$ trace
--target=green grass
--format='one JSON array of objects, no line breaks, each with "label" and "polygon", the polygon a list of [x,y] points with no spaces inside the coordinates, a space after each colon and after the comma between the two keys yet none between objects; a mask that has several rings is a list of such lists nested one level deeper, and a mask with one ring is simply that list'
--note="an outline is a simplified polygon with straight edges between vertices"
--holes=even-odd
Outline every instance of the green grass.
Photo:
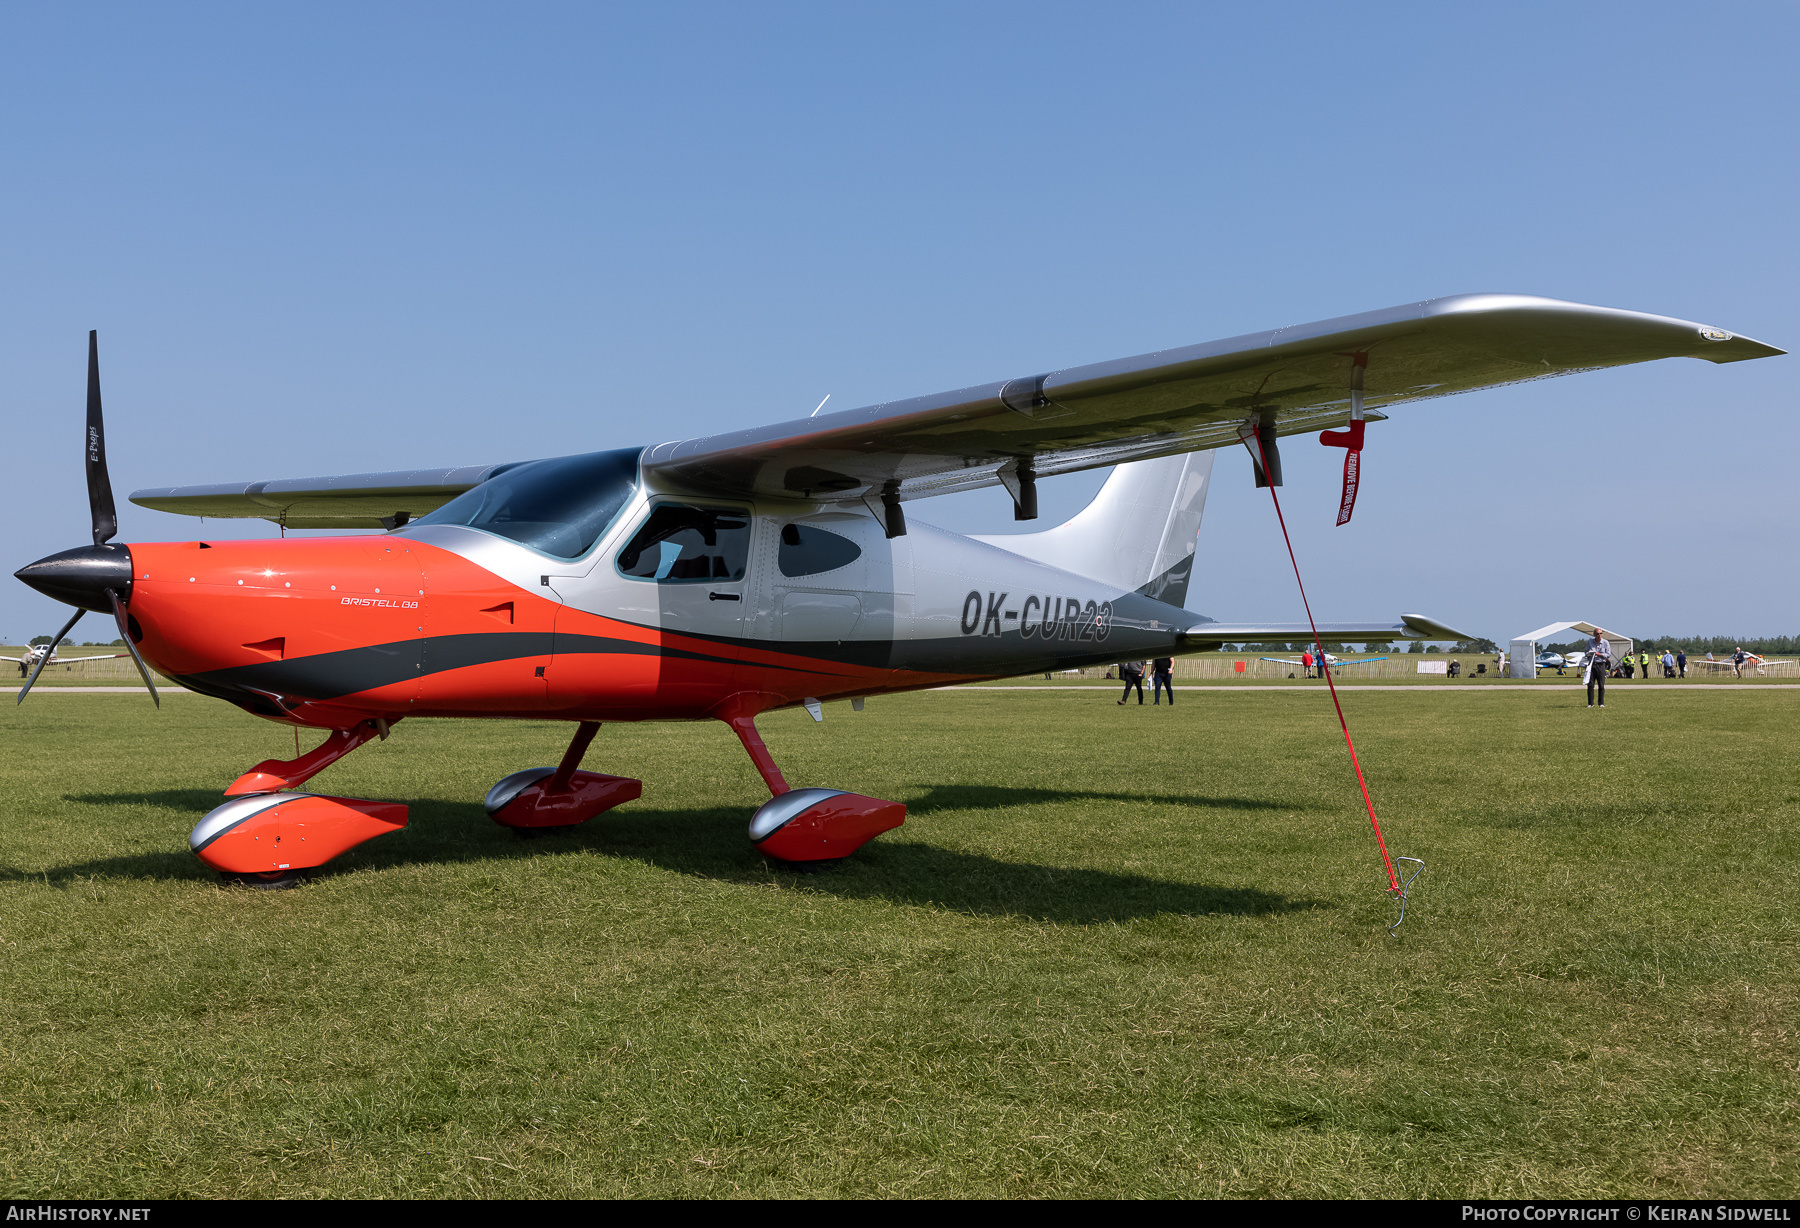
[{"label": "green grass", "polygon": [[4,826],[0,828],[0,1191],[11,1197],[398,1196],[1792,1196],[1799,1076],[1794,691],[1644,693],[1624,687],[1603,716],[1567,692],[1511,697],[1361,692],[1345,700],[1392,846],[1430,862],[1399,937],[1329,702],[1300,692],[1193,692],[1171,711],[1075,692],[910,695],[763,720],[770,745],[795,784],[829,784],[907,801],[910,820],[833,873],[774,874],[745,847],[744,822],[762,795],[748,762],[722,725],[606,726],[587,766],[645,779],[645,798],[568,836],[522,843],[484,818],[478,800],[495,777],[557,758],[566,726],[411,721],[314,780],[319,791],[412,800],[412,827],[363,846],[305,888],[269,894],[222,886],[184,850],[187,830],[256,759],[293,753],[291,733],[207,700],[65,696],[4,710]]}]

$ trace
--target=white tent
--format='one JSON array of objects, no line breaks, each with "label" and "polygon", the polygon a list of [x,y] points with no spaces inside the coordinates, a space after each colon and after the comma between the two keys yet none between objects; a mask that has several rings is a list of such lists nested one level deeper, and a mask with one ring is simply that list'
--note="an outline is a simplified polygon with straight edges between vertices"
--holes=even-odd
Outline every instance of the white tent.
[{"label": "white tent", "polygon": [[1632,651],[1633,641],[1626,637],[1604,630],[1589,622],[1575,621],[1554,623],[1510,640],[1507,677],[1535,678],[1536,674],[1535,661],[1539,651],[1538,643],[1564,631],[1574,629],[1591,637],[1597,630],[1611,647],[1615,661],[1621,660],[1623,655]]}]

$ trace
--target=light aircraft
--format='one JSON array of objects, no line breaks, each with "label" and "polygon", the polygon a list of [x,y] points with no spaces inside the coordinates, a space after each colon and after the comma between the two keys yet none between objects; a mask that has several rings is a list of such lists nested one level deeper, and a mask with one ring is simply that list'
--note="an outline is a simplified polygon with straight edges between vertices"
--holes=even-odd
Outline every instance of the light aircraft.
[{"label": "light aircraft", "polygon": [[0,660],[18,664],[28,671],[34,671],[39,664],[72,664],[93,660],[115,659],[129,654],[123,653],[95,654],[64,658],[56,650],[62,646],[60,641],[55,645],[30,645],[22,657],[0,656]]},{"label": "light aircraft", "polygon": [[23,657],[0,657],[0,660],[22,665],[29,669],[48,659],[47,663],[59,663],[63,659],[56,653],[56,646],[39,644],[28,646]]},{"label": "light aircraft", "polygon": [[[58,639],[88,610],[112,615],[154,697],[149,668],[264,719],[325,731],[324,743],[291,761],[265,760],[237,779],[189,838],[202,862],[245,881],[279,884],[407,821],[405,805],[299,792],[309,777],[406,717],[556,718],[576,725],[562,763],[508,774],[485,798],[492,819],[522,832],[573,825],[640,794],[640,781],[578,770],[602,721],[719,719],[736,733],[773,795],[750,819],[753,847],[789,865],[839,860],[905,819],[904,805],[832,788],[790,788],[756,730],[755,717],[774,709],[848,699],[992,678],[1214,649],[1224,641],[1309,639],[1308,623],[1219,623],[1188,610],[1197,538],[1216,448],[1246,445],[1257,485],[1282,484],[1278,437],[1325,428],[1320,442],[1360,451],[1366,423],[1405,403],[1549,376],[1681,355],[1725,363],[1783,352],[1720,329],[1671,318],[1523,296],[1470,294],[701,438],[472,467],[136,491],[135,504],[190,515],[263,518],[287,528],[360,527],[386,531],[350,537],[111,544],[117,524],[106,464],[96,339],[90,334],[86,460],[93,543],[26,565],[18,578],[77,609]],[[1036,519],[1039,478],[1117,465],[1093,503],[1066,523],[1036,533],[961,536],[909,517],[908,505],[937,494],[1003,485],[1021,522]],[[1468,638],[1423,615],[1393,621],[1319,625],[1321,642]]]},{"label": "light aircraft", "polygon": [[[1386,656],[1380,656],[1348,661],[1341,660],[1335,654],[1325,653],[1324,657],[1327,665],[1333,669],[1377,662],[1390,659]],[[1305,667],[1306,663],[1299,659],[1290,659],[1266,657],[1260,657],[1259,660],[1282,664]]]},{"label": "light aircraft", "polygon": [[1770,660],[1761,655],[1753,653],[1745,653],[1743,661],[1739,663],[1731,657],[1716,659],[1710,655],[1703,659],[1689,658],[1688,664],[1690,668],[1704,669],[1716,674],[1731,669],[1735,676],[1741,676],[1744,670],[1754,670],[1757,675],[1764,675],[1766,666],[1787,664],[1791,662],[1779,660]]}]

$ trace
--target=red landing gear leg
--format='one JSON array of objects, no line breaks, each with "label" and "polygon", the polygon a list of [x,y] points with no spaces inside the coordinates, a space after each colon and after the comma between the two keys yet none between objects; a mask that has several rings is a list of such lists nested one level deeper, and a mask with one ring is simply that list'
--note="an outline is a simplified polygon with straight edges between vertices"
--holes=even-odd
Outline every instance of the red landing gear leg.
[{"label": "red landing gear leg", "polygon": [[774,797],[779,797],[791,790],[755,727],[753,716],[741,715],[726,719],[727,723],[738,736]]},{"label": "red landing gear leg", "polygon": [[388,721],[368,720],[350,729],[333,731],[319,747],[290,761],[268,760],[259,763],[224,790],[225,797],[236,797],[296,788],[316,774],[373,738],[387,738],[390,725]]},{"label": "red landing gear leg", "polygon": [[905,822],[905,805],[832,789],[814,788],[792,789],[785,780],[756,729],[752,715],[739,715],[725,718],[742,743],[774,796],[752,816],[749,833],[753,847],[772,860],[793,870],[816,870],[843,860],[874,837]]},{"label": "red landing gear leg", "polygon": [[600,726],[598,722],[581,722],[558,768],[534,768],[511,774],[495,784],[484,802],[489,817],[523,837],[537,836],[548,830],[573,827],[608,809],[641,796],[642,786],[639,780],[576,770]]},{"label": "red landing gear leg", "polygon": [[308,872],[369,839],[406,826],[406,804],[343,798],[289,791],[372,738],[388,736],[388,721],[371,719],[349,730],[333,731],[320,747],[291,761],[265,760],[232,784],[224,793],[232,799],[205,815],[190,834],[190,847],[203,862],[222,873],[225,879],[255,887],[278,888],[294,886]]}]

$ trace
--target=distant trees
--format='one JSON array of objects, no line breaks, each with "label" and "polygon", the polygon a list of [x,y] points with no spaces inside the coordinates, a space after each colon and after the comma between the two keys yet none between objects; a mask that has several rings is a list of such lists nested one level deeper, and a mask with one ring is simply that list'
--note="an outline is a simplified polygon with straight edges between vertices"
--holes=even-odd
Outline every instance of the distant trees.
[{"label": "distant trees", "polygon": [[45,635],[40,635],[32,638],[29,642],[29,646],[48,645],[52,643],[52,637]]}]

